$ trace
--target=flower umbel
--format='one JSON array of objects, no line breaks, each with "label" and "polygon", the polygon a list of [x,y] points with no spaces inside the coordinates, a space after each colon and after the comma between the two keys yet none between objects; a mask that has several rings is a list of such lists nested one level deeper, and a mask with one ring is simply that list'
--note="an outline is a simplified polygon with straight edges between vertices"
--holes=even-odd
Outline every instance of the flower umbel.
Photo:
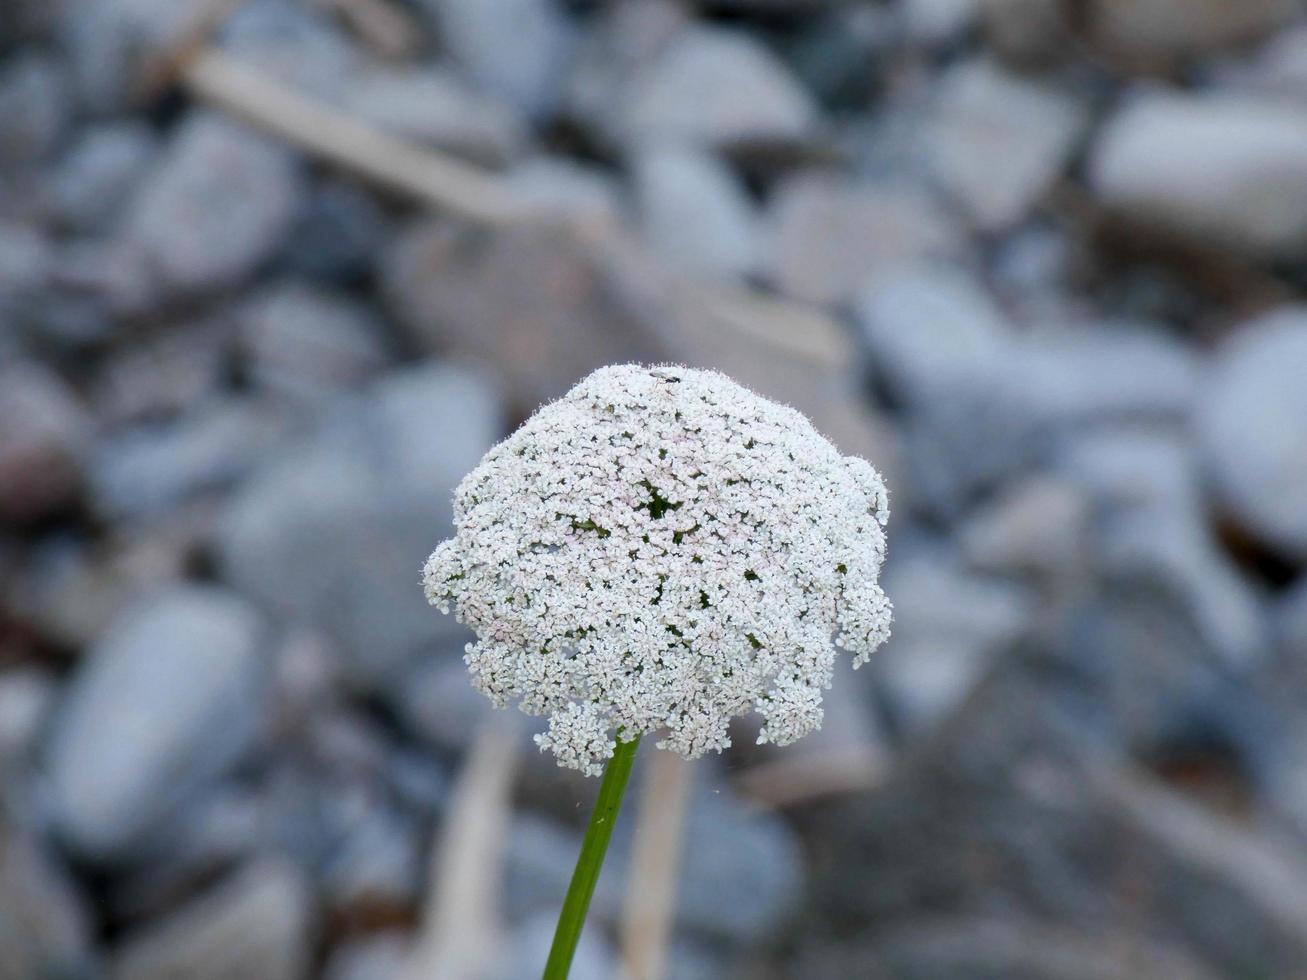
[{"label": "flower umbel", "polygon": [[729,746],[729,720],[754,708],[765,719],[758,741],[787,744],[821,726],[823,689],[830,685],[836,645],[854,654],[855,667],[888,637],[892,609],[877,580],[885,552],[886,486],[865,460],[842,456],[799,412],[762,398],[717,373],[670,366],[621,365],[597,370],[491,450],[455,491],[456,536],[437,547],[423,570],[428,599],[447,613],[452,603],[478,636],[465,655],[476,686],[500,707],[515,699],[526,713],[549,716],[549,730],[536,740],[564,765],[597,776],[614,750],[617,739],[664,730],[659,746],[691,758]]}]

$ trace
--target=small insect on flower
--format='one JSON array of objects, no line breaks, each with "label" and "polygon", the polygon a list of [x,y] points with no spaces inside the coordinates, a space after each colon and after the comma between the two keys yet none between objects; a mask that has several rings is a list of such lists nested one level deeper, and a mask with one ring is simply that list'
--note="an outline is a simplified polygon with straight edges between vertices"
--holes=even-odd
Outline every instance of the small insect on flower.
[{"label": "small insect on flower", "polygon": [[885,553],[886,487],[866,460],[842,456],[799,412],[756,395],[718,373],[671,366],[620,365],[597,370],[491,450],[455,491],[455,537],[442,543],[424,565],[424,587],[429,600],[447,613],[451,605],[478,636],[465,655],[475,686],[500,707],[515,699],[526,713],[549,716],[549,730],[535,739],[563,765],[597,776],[617,744],[654,731],[666,732],[658,745],[690,759],[729,746],[729,720],[754,708],[765,719],[758,741],[787,744],[821,726],[822,690],[830,686],[836,645],[852,653],[857,667],[888,637],[892,607],[877,582]]}]

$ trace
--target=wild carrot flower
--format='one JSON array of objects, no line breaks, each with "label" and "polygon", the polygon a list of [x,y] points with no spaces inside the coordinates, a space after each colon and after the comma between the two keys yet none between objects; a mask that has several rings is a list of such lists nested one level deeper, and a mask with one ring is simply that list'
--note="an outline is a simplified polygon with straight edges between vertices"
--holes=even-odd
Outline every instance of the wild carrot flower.
[{"label": "wild carrot flower", "polygon": [[838,644],[860,663],[887,638],[892,609],[877,580],[885,553],[886,486],[863,459],[842,456],[800,413],[750,392],[719,373],[669,366],[621,365],[597,370],[491,450],[455,491],[455,537],[442,543],[425,564],[423,585],[430,601],[448,613],[451,605],[478,636],[465,653],[475,686],[500,707],[515,699],[526,713],[549,716],[549,729],[536,740],[563,765],[597,776],[617,745],[654,731],[666,732],[659,745],[690,759],[729,746],[728,722],[753,708],[764,720],[758,741],[786,744],[818,728]]}]

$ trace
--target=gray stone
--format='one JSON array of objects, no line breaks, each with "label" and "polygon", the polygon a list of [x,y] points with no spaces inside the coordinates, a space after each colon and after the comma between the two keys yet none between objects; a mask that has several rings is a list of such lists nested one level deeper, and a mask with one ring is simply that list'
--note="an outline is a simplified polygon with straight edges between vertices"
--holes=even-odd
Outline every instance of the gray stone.
[{"label": "gray stone", "polygon": [[1073,96],[1047,83],[1016,75],[986,59],[965,62],[949,71],[940,82],[935,108],[926,133],[926,160],[935,178],[957,201],[973,223],[984,232],[1009,228],[1021,221],[1063,170],[1088,120],[1087,108]]},{"label": "gray stone", "polygon": [[151,129],[142,122],[133,120],[95,125],[84,130],[60,162],[51,179],[50,190],[54,215],[61,224],[80,234],[105,230],[135,189],[157,147],[157,141]]},{"label": "gray stone", "polygon": [[[51,288],[58,265],[59,249],[52,237],[34,223],[0,220],[0,316],[7,328],[0,332],[0,361],[17,361],[22,354],[25,340],[41,334],[42,308],[54,292]],[[4,208],[4,190],[0,188],[0,209]],[[11,189],[22,194],[16,182]]]},{"label": "gray stone", "polygon": [[696,6],[706,10],[718,12],[724,11],[746,17],[813,15],[819,14],[826,9],[840,6],[840,0],[699,0]]},{"label": "gray stone", "polygon": [[322,870],[322,887],[324,899],[332,911],[345,916],[361,912],[402,914],[417,907],[421,898],[425,856],[421,828],[416,822],[381,806],[374,806],[360,818],[328,859]]},{"label": "gray stone", "polygon": [[143,595],[183,576],[195,552],[196,525],[183,514],[170,521],[166,519],[153,526],[135,527],[129,533],[93,543],[84,535],[65,528],[42,538],[30,553],[26,572],[15,584],[11,592],[12,608],[47,641],[66,649],[90,648],[126,608]]},{"label": "gray stone", "polygon": [[877,653],[878,661],[875,674],[886,699],[887,713],[893,728],[902,738],[919,739],[944,723],[964,702],[992,666],[995,651],[987,651],[973,642],[950,636],[936,639],[905,639],[894,642]]},{"label": "gray stone", "polygon": [[494,709],[489,700],[471,687],[467,668],[459,657],[450,655],[446,658],[427,657],[415,662],[409,670],[399,676],[389,692],[390,701],[409,732],[424,742],[444,752],[461,753],[468,749]]},{"label": "gray stone", "polygon": [[179,587],[155,593],[124,614],[91,650],[73,680],[49,740],[46,760],[54,822],[66,843],[88,858],[106,862],[129,856],[148,842],[149,834],[186,801],[239,760],[258,732],[266,677],[260,621],[253,609],[232,594],[212,588]]},{"label": "gray stone", "polygon": [[471,89],[451,72],[439,69],[374,69],[359,76],[350,86],[344,98],[345,108],[395,134],[436,147],[485,165],[503,166],[522,154],[526,143],[526,126],[509,105]]},{"label": "gray stone", "polygon": [[332,17],[329,10],[305,5],[289,0],[248,0],[234,9],[223,24],[216,41],[241,61],[305,93],[333,103],[341,101],[349,92],[365,62],[359,48],[343,23]]},{"label": "gray stone", "polygon": [[220,522],[217,545],[222,572],[239,588],[290,619],[322,629],[337,638],[357,680],[374,684],[413,654],[461,633],[456,623],[426,605],[417,578],[424,559],[451,528],[450,500],[454,487],[501,433],[497,398],[482,376],[445,364],[429,364],[393,374],[330,419],[321,430],[255,472],[236,493]]},{"label": "gray stone", "polygon": [[620,184],[611,173],[569,158],[549,156],[534,156],[511,168],[501,177],[511,194],[534,214],[555,218],[561,218],[598,225],[615,224],[618,219]]},{"label": "gray stone", "polygon": [[98,418],[109,426],[170,417],[212,397],[223,384],[233,348],[234,324],[229,316],[219,315],[193,320],[169,321],[158,336],[140,339],[106,358],[93,385],[91,400]]},{"label": "gray stone", "polygon": [[1294,559],[1307,560],[1307,501],[1301,491],[1307,475],[1307,389],[1303,382],[1307,356],[1307,310],[1295,307],[1275,311],[1241,327],[1220,350],[1195,419],[1204,470],[1219,506],[1229,512],[1248,531],[1274,549]]},{"label": "gray stone", "polygon": [[[538,973],[548,959],[557,922],[556,916],[546,912],[531,918],[516,930],[489,971],[489,980],[515,980]],[[623,975],[616,953],[598,931],[592,928],[582,931],[568,975],[572,980],[604,980]]]},{"label": "gray stone", "polygon": [[62,62],[33,50],[7,58],[0,65],[0,171],[27,167],[40,163],[50,155],[69,123],[73,112],[70,85]]},{"label": "gray stone", "polygon": [[33,835],[7,823],[0,827],[0,907],[5,911],[0,916],[0,980],[27,980],[38,977],[88,977],[97,976],[89,912],[70,875]]},{"label": "gray stone", "polygon": [[[1145,545],[1136,549],[1134,566],[1120,560],[1107,564],[1096,580],[1096,590],[1065,610],[1047,641],[1047,652],[1084,684],[1084,701],[1077,707],[1087,744],[1099,750],[1131,754],[1165,773],[1171,759],[1191,757],[1198,765],[1224,768],[1208,778],[1218,785],[1204,785],[1204,777],[1196,777],[1192,790],[1197,795],[1214,792],[1211,803],[1235,807],[1240,794],[1249,795],[1275,757],[1275,720],[1249,681],[1269,662],[1261,645],[1238,661],[1218,645],[1220,636],[1203,617],[1184,581],[1145,559]],[[1223,782],[1227,792],[1223,803],[1219,794]],[[1185,778],[1182,771],[1174,776],[1182,784]]]},{"label": "gray stone", "polygon": [[1198,466],[1191,447],[1170,435],[1110,431],[1082,436],[1065,447],[1056,464],[1059,470],[1089,494],[1096,519],[1091,545],[1101,574],[1145,581],[1168,592],[1181,617],[1190,623],[1209,651],[1235,671],[1245,672],[1263,661],[1267,635],[1261,601],[1212,536],[1204,519],[1198,489]]},{"label": "gray stone", "polygon": [[1094,307],[1075,288],[1077,242],[1067,228],[1034,224],[1009,235],[995,250],[990,271],[993,287],[1018,322],[1035,323],[1084,321],[1094,316]]},{"label": "gray stone", "polygon": [[1307,654],[1307,577],[1299,580],[1278,603],[1276,613],[1277,633],[1281,646],[1292,657],[1300,657]]},{"label": "gray stone", "polygon": [[713,980],[740,970],[739,966],[732,967],[732,960],[738,961],[746,970],[753,966],[753,958],[748,951],[726,950],[708,940],[696,940],[673,937],[668,952],[668,976],[681,980]]},{"label": "gray stone", "polygon": [[229,868],[268,848],[269,839],[265,801],[249,789],[231,783],[218,785],[183,806],[170,821],[152,834],[148,852],[128,866],[115,869],[100,897],[106,918],[139,923],[165,917],[183,900],[211,883],[217,870]]},{"label": "gray stone", "polygon": [[231,399],[199,406],[184,417],[168,423],[143,425],[113,434],[97,443],[89,464],[89,480],[95,505],[102,514],[120,519],[157,517],[190,498],[231,487],[276,445],[288,428],[285,418],[254,402]]},{"label": "gray stone", "polygon": [[[837,3],[827,12],[800,24],[793,38],[785,43],[785,57],[809,92],[818,99],[823,108],[838,113],[837,140],[856,139],[859,150],[899,152],[905,147],[898,141],[883,142],[871,135],[864,145],[863,136],[875,130],[887,119],[897,118],[903,105],[896,100],[881,103],[873,120],[864,114],[869,93],[878,90],[894,71],[888,67],[907,50],[908,18],[904,7]],[[944,0],[938,6],[939,12],[954,4]],[[917,50],[906,56],[915,60]]]},{"label": "gray stone", "polygon": [[[1059,653],[1050,654],[1048,642],[1033,643],[1005,657],[949,724],[908,756],[873,793],[827,807],[812,830],[830,849],[813,882],[814,922],[838,914],[850,934],[866,930],[869,946],[884,950],[894,930],[915,927],[931,916],[1001,916],[1015,922],[1072,923],[1092,936],[1119,934],[1144,946],[1163,939],[1181,960],[1192,959],[1220,977],[1250,971],[1273,977],[1302,960],[1302,923],[1307,905],[1298,845],[1263,823],[1210,807],[1184,795],[1184,775],[1168,786],[1123,759],[1125,752],[1154,744],[1182,705],[1199,690],[1214,699],[1238,698],[1237,688],[1197,669],[1183,637],[1158,628],[1163,602],[1122,590],[1105,613],[1119,625],[1126,609],[1138,632],[1125,650],[1113,645],[1129,632],[1099,633],[1087,609],[1069,616],[1068,635],[1081,637]],[[999,970],[961,975],[1046,977],[1083,975]],[[1210,717],[1196,737],[1222,739],[1230,730]],[[1167,887],[1144,895],[1131,885],[1139,880],[1166,881]]]},{"label": "gray stone", "polygon": [[[1275,764],[1266,783],[1266,794],[1270,808],[1278,818],[1286,818],[1300,835],[1307,830],[1307,741],[1300,723],[1296,719],[1277,749]],[[1298,698],[1301,692],[1301,661],[1297,660],[1291,667],[1289,677],[1281,676],[1276,678],[1277,682],[1290,690],[1289,698]],[[1286,651],[1291,658],[1307,646],[1295,650],[1291,648]]]},{"label": "gray stone", "polygon": [[290,725],[307,726],[311,718],[337,707],[342,676],[339,652],[328,636],[311,629],[289,628],[282,633],[273,656],[275,668],[274,689],[279,715]]},{"label": "gray stone", "polygon": [[1155,92],[1132,99],[1105,124],[1097,138],[1089,164],[1090,184],[1104,204],[1130,221],[1205,248],[1228,249],[1262,258],[1298,254],[1307,244],[1307,111],[1290,104],[1238,96]]},{"label": "gray stone", "polygon": [[1001,367],[1009,397],[1046,425],[1069,425],[1116,420],[1183,422],[1198,396],[1202,376],[1201,363],[1195,349],[1146,325],[1100,323],[1033,334],[1010,350]]},{"label": "gray stone", "polygon": [[1050,64],[1066,50],[1072,39],[1071,7],[1066,0],[981,0],[981,21],[988,44],[1003,60],[1018,66]]},{"label": "gray stone", "polygon": [[164,285],[178,292],[198,292],[233,286],[244,280],[276,252],[296,215],[302,188],[291,151],[223,118],[198,113],[185,119],[172,137],[163,158],[126,211],[126,236],[142,247]]},{"label": "gray stone", "polygon": [[984,504],[973,513],[959,532],[959,545],[969,565],[983,572],[1029,575],[1037,584],[1047,588],[1083,572],[1086,566],[1090,529],[1090,500],[1081,487],[1069,480],[1046,476],[1033,476],[1003,490],[997,498]]},{"label": "gray stone", "polygon": [[[526,923],[538,916],[556,915],[567,890],[581,844],[580,832],[554,822],[527,814],[515,817],[508,833],[505,858],[504,914],[512,923]],[[591,910],[597,919],[613,923],[620,913],[623,891],[621,869],[623,865],[615,850],[605,861],[606,873],[599,877]],[[629,811],[624,811],[618,830],[631,819]]]},{"label": "gray stone", "polygon": [[44,340],[74,350],[84,345],[99,345],[112,338],[126,321],[155,310],[160,297],[149,256],[131,243],[108,239],[73,239],[60,248],[52,271],[49,289],[31,309],[31,324]]},{"label": "gray stone", "polygon": [[292,274],[345,283],[358,283],[368,276],[390,232],[387,218],[376,198],[357,183],[329,179],[321,182],[311,190],[288,234],[277,262]]},{"label": "gray stone", "polygon": [[309,975],[313,924],[312,897],[306,882],[289,865],[269,859],[248,866],[192,901],[124,940],[114,953],[108,973],[111,980],[170,980],[184,976],[196,980],[299,980]]},{"label": "gray stone", "polygon": [[920,733],[946,717],[965,697],[984,674],[997,654],[1010,647],[1030,621],[1033,609],[1029,591],[1003,579],[970,574],[954,556],[928,548],[905,551],[901,546],[886,571],[884,586],[895,602],[895,622],[892,636],[867,667],[886,689],[892,721],[903,730]]},{"label": "gray stone", "polygon": [[334,950],[324,966],[323,975],[324,980],[395,980],[408,965],[412,943],[406,934],[399,932],[382,932],[343,943]]},{"label": "gray stone", "polygon": [[0,302],[11,308],[22,295],[38,291],[49,282],[55,264],[56,246],[47,234],[34,225],[6,220],[0,222]]},{"label": "gray stone", "polygon": [[696,25],[679,32],[642,73],[632,79],[622,115],[623,142],[631,147],[644,142],[691,142],[719,148],[756,144],[794,144],[811,140],[819,119],[816,106],[785,65],[754,37],[742,31]]},{"label": "gray stone", "polygon": [[610,362],[668,360],[668,354],[652,320],[644,316],[651,302],[640,291],[655,288],[634,278],[641,270],[624,266],[625,254],[590,240],[573,228],[540,223],[493,232],[463,230],[444,223],[422,223],[394,242],[382,266],[384,295],[395,317],[425,351],[453,351],[475,358],[505,373],[517,407],[529,411],[545,400],[558,397],[588,372]]},{"label": "gray stone", "polygon": [[572,25],[561,7],[547,0],[422,0],[433,15],[442,44],[472,82],[505,101],[532,119],[541,120],[552,114],[557,103],[574,40]]},{"label": "gray stone", "polygon": [[1286,27],[1273,36],[1250,60],[1217,66],[1214,73],[1216,83],[1224,89],[1296,101],[1300,104],[1307,99],[1307,25]]},{"label": "gray stone", "polygon": [[1038,458],[1039,447],[1030,422],[1018,415],[996,393],[990,382],[963,387],[909,417],[903,427],[905,468],[914,506],[931,515],[956,523],[977,498],[1029,466]]},{"label": "gray stone", "polygon": [[449,796],[449,779],[438,763],[427,752],[414,749],[393,749],[388,759],[388,775],[397,800],[409,811],[424,815],[433,815],[441,813]]},{"label": "gray stone", "polygon": [[961,268],[933,263],[891,269],[877,278],[859,294],[856,305],[857,320],[869,350],[872,372],[894,398],[910,406],[921,406],[948,387],[978,373],[992,372],[1013,341],[1012,326],[980,284]]},{"label": "gray stone", "polygon": [[915,259],[953,256],[962,250],[961,232],[924,188],[898,180],[862,182],[806,173],[786,181],[774,193],[769,203],[770,233],[768,272],[778,289],[796,298],[817,303],[834,303],[846,300],[887,270]]},{"label": "gray stone", "polygon": [[618,0],[604,6],[594,18],[593,26],[582,35],[565,87],[564,100],[568,115],[584,127],[592,138],[611,150],[621,149],[625,135],[627,105],[634,87],[692,18],[691,12],[673,0]]},{"label": "gray stone", "polygon": [[363,303],[343,294],[288,280],[260,291],[237,311],[239,337],[252,379],[263,387],[296,403],[315,405],[345,389],[355,388],[379,374],[389,361],[381,320]]},{"label": "gray stone", "polygon": [[1032,610],[1028,591],[1003,578],[978,574],[967,569],[959,555],[943,541],[925,536],[915,528],[908,528],[902,537],[894,542],[895,560],[886,567],[883,585],[895,595],[894,640],[957,638],[989,648],[1005,647],[1017,639]]},{"label": "gray stone", "polygon": [[1084,434],[1060,448],[1052,460],[1052,466],[1079,485],[1092,499],[1096,508],[1116,511],[1173,509],[1178,512],[1199,513],[1200,497],[1194,450],[1182,433],[1108,430]]},{"label": "gray stone", "polygon": [[54,373],[35,363],[13,362],[0,367],[0,416],[5,422],[0,428],[0,519],[19,523],[39,518],[72,502],[80,489],[84,459],[92,426],[73,392]]},{"label": "gray stone", "polygon": [[586,374],[604,364],[622,361],[667,362],[720,370],[769,397],[792,404],[810,416],[819,429],[847,451],[866,455],[892,469],[893,433],[854,393],[851,358],[841,326],[825,315],[794,304],[765,302],[753,291],[711,285],[670,269],[636,242],[612,228],[554,227],[540,222],[493,232],[460,231],[447,224],[421,225],[398,244],[386,264],[385,293],[396,316],[425,349],[466,353],[505,372],[516,410],[529,413],[543,400],[560,396]]},{"label": "gray stone", "polygon": [[[355,758],[339,760],[328,754],[334,749],[366,755],[385,750],[381,744],[348,745],[343,738],[323,738],[316,733],[311,735],[311,757],[279,752],[264,779],[260,840],[285,856],[310,875],[320,890],[337,885],[337,897],[346,898],[362,894],[353,891],[354,881],[364,885],[367,875],[366,869],[350,868],[345,849],[360,827],[372,821],[385,804],[382,787],[372,769],[374,760]],[[403,909],[388,908],[387,915],[412,913],[407,906]],[[360,906],[340,910],[348,915],[360,911]],[[338,877],[332,883],[333,864]],[[361,873],[352,881],[354,871]]]},{"label": "gray stone", "polygon": [[6,16],[0,24],[0,53],[27,42],[44,39],[56,26],[69,4],[66,0],[11,0],[6,9]]},{"label": "gray stone", "polygon": [[68,51],[80,102],[94,112],[109,115],[135,107],[145,92],[143,87],[151,60],[166,43],[193,21],[204,0],[68,0],[66,14],[60,21],[61,42]]},{"label": "gray stone", "polygon": [[797,972],[804,976],[855,977],[870,979],[956,977],[1014,980],[1137,980],[1141,977],[1165,977],[1169,980],[1217,980],[1217,976],[1194,957],[1165,943],[1124,931],[1119,933],[1080,932],[1068,924],[1039,924],[998,916],[933,919],[920,925],[909,924],[877,935],[876,941],[834,945],[808,955]]},{"label": "gray stone", "polygon": [[944,45],[957,40],[975,24],[981,0],[907,0],[904,13],[908,37],[916,42],[931,45]]},{"label": "gray stone", "polygon": [[57,686],[55,679],[45,671],[34,667],[17,667],[0,672],[0,773],[6,773],[30,761],[56,698]]},{"label": "gray stone", "polygon": [[[797,910],[803,886],[804,870],[797,839],[783,821],[773,815],[750,809],[719,783],[699,774],[700,783],[691,792],[677,892],[676,930],[725,944],[746,947],[761,942]],[[533,818],[518,818],[509,836],[505,893],[510,919],[529,922],[534,915],[555,914],[560,898],[566,891],[580,843],[578,833],[554,823]],[[627,886],[625,879],[635,825],[634,808],[619,821],[590,912],[596,920],[617,924]]]},{"label": "gray stone", "polygon": [[691,270],[712,275],[741,276],[753,271],[757,263],[757,217],[741,181],[719,160],[707,153],[691,149],[658,147],[639,151],[633,162],[634,191],[638,204],[642,231],[647,241],[664,257]]},{"label": "gray stone", "polygon": [[778,816],[749,809],[731,792],[704,779],[700,786],[693,793],[687,818],[682,869],[678,882],[676,926],[680,930],[741,948],[755,947],[782,927],[801,907],[805,883],[805,870],[797,837]]},{"label": "gray stone", "polygon": [[1289,23],[1303,12],[1298,0],[1248,0],[1232,4],[1214,0],[1091,0],[1082,14],[1087,31],[1094,40],[1111,52],[1132,62],[1164,65],[1176,60],[1255,40]]},{"label": "gray stone", "polygon": [[1185,423],[1198,393],[1201,374],[1196,354],[1183,344],[1151,330],[1100,325],[1030,333],[1010,343],[985,371],[983,363],[937,388],[934,396],[919,404],[907,430],[915,492],[941,514],[956,516],[976,494],[1055,451],[1061,440],[1082,431],[1113,425],[1179,426]]},{"label": "gray stone", "polygon": [[1265,659],[1267,635],[1260,599],[1199,522],[1186,514],[1138,511],[1115,516],[1100,529],[1097,544],[1100,566],[1107,574],[1136,577],[1154,582],[1174,594],[1199,635],[1213,653],[1234,670],[1245,672]]}]

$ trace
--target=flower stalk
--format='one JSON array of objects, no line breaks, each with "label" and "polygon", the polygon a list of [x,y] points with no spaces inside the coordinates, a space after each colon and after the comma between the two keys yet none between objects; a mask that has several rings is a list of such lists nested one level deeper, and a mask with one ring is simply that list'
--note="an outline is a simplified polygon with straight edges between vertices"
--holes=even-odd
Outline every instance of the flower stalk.
[{"label": "flower stalk", "polygon": [[634,739],[625,742],[618,738],[615,749],[605,768],[600,788],[589,822],[575,869],[564,901],[547,963],[543,975],[543,980],[566,980],[620,809],[640,740],[638,734]]}]

